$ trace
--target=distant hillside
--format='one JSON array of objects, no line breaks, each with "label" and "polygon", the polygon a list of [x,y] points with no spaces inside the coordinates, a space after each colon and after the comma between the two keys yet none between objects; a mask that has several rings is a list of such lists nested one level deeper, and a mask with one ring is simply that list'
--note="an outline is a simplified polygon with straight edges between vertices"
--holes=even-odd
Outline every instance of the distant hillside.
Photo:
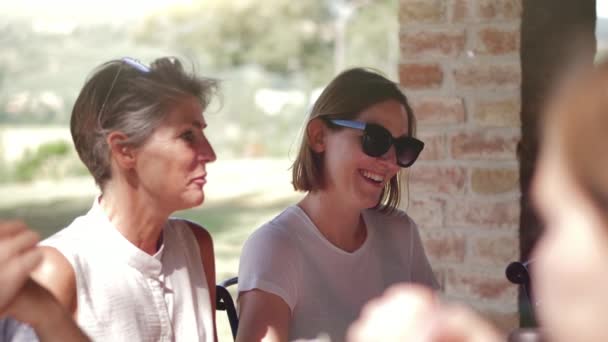
[{"label": "distant hillside", "polygon": [[0,21],[5,20],[0,27],[0,78],[0,123],[66,123],[75,97],[93,67],[104,61],[126,55],[136,56],[145,61],[159,55],[170,54],[162,48],[143,45],[135,43],[132,32],[133,28],[123,25],[101,25],[75,28],[68,32],[48,32],[40,31],[35,22],[10,18],[0,16]]}]

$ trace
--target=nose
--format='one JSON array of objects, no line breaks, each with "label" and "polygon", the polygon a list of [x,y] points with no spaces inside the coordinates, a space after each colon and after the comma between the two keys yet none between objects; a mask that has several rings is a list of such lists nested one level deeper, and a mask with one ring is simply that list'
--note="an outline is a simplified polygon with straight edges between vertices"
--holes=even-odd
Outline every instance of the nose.
[{"label": "nose", "polygon": [[210,143],[206,137],[203,137],[202,141],[199,148],[198,155],[198,160],[205,163],[212,162],[216,160],[216,155],[214,150]]},{"label": "nose", "polygon": [[398,169],[400,168],[398,164],[397,163],[397,159],[396,150],[394,145],[392,145],[387,152],[386,152],[381,156],[379,158],[382,162],[390,166]]}]

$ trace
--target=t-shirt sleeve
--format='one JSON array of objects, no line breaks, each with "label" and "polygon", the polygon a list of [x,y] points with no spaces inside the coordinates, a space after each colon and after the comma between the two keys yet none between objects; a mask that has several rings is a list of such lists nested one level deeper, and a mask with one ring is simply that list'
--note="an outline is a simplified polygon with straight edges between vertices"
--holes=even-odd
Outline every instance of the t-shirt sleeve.
[{"label": "t-shirt sleeve", "polygon": [[411,236],[412,248],[410,249],[411,253],[412,267],[412,281],[424,285],[428,286],[434,289],[439,290],[440,287],[435,277],[425,252],[418,228],[416,224],[410,218],[411,224]]},{"label": "t-shirt sleeve", "polygon": [[256,289],[276,295],[283,299],[287,304],[292,312],[297,302],[297,285],[299,281],[299,265],[296,257],[297,247],[285,232],[281,231],[270,225],[266,225],[256,231],[245,243],[240,257],[238,279],[238,293]]},{"label": "t-shirt sleeve", "polygon": [[35,342],[39,341],[33,329],[28,325],[15,320],[11,318],[0,319],[0,341],[11,342]]}]

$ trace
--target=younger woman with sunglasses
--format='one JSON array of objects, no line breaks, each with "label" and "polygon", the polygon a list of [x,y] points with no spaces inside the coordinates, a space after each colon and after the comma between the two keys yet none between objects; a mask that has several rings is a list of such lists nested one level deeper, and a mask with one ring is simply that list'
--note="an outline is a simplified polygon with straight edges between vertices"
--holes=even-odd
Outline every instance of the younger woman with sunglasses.
[{"label": "younger woman with sunglasses", "polygon": [[424,252],[416,225],[406,213],[397,209],[401,193],[399,184],[400,170],[413,164],[425,144],[414,138],[415,118],[406,98],[395,83],[370,70],[357,68],[340,73],[324,90],[312,108],[297,158],[293,165],[293,183],[295,190],[307,192],[304,198],[258,229],[246,242],[240,259],[239,280],[239,298],[240,322],[237,341],[283,341],[301,339],[329,338],[332,342],[344,340],[346,329],[357,317],[362,306],[370,299],[380,295],[392,283],[413,282],[436,288],[437,284]]}]

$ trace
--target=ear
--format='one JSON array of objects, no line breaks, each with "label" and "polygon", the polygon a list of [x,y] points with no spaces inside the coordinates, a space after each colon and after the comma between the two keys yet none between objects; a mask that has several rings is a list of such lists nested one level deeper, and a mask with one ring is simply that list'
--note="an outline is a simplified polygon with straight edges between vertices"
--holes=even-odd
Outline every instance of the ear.
[{"label": "ear", "polygon": [[134,149],[130,146],[126,144],[127,136],[121,132],[115,131],[108,134],[106,141],[109,147],[112,158],[116,161],[121,168],[130,169],[135,165],[135,156]]},{"label": "ear", "polygon": [[326,147],[325,142],[326,132],[327,128],[324,122],[319,118],[315,118],[308,123],[306,131],[309,144],[310,147],[314,152],[319,153],[324,152]]}]

